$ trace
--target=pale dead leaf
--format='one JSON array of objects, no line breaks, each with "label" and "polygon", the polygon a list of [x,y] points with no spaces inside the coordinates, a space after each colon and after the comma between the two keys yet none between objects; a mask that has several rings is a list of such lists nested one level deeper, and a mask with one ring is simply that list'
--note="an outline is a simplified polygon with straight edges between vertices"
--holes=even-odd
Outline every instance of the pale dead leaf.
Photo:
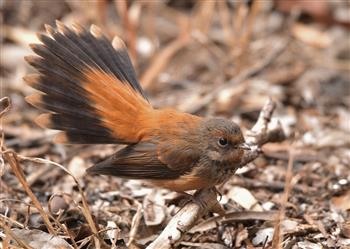
[{"label": "pale dead leaf", "polygon": [[298,248],[305,249],[322,249],[323,247],[321,245],[307,241],[301,241],[303,242],[298,242],[297,244]]},{"label": "pale dead leaf", "polygon": [[308,132],[307,132],[303,135],[302,140],[306,145],[310,145],[316,147],[316,148],[335,147],[349,146],[350,144],[350,137],[349,132],[342,131],[338,129],[319,129],[321,130],[316,130]]},{"label": "pale dead leaf", "polygon": [[247,210],[259,211],[263,211],[262,207],[260,205],[257,200],[251,193],[249,190],[244,188],[235,186],[231,188],[227,195],[228,197]]},{"label": "pale dead leaf", "polygon": [[164,207],[165,203],[163,196],[162,196],[160,191],[153,191],[147,195],[144,199],[143,203],[144,215],[145,222],[147,226],[153,226],[161,224],[165,219],[166,215]]},{"label": "pale dead leaf", "polygon": [[69,207],[69,202],[65,196],[58,194],[54,195],[52,195],[50,199],[48,204],[50,212],[53,214],[54,214],[58,215],[60,211],[62,212],[66,211]]},{"label": "pale dead leaf", "polygon": [[227,226],[226,228],[225,226],[223,233],[222,231],[221,239],[227,247],[231,248],[233,247],[235,238],[236,238],[237,230],[235,227],[231,226]]},{"label": "pale dead leaf", "polygon": [[237,248],[241,247],[242,242],[247,239],[249,234],[248,235],[248,231],[246,227],[240,226],[239,231],[238,231],[236,236],[235,247]]},{"label": "pale dead leaf", "polygon": [[252,241],[252,242],[255,246],[264,244],[266,241],[266,243],[271,242],[273,237],[274,231],[274,229],[272,228],[265,228],[258,230],[258,231]]},{"label": "pale dead leaf", "polygon": [[119,238],[120,229],[118,227],[116,223],[112,221],[108,221],[107,224],[107,228],[106,226],[107,231],[106,233],[111,242],[112,246],[111,248],[114,249],[118,248],[115,246],[117,241]]},{"label": "pale dead leaf", "polygon": [[343,194],[344,195],[332,197],[331,199],[331,203],[334,207],[335,209],[345,211],[350,210],[350,191],[348,191]]},{"label": "pale dead leaf", "polygon": [[288,233],[289,232],[295,231],[296,230],[298,226],[298,222],[296,221],[291,220],[287,219],[288,220],[283,220],[281,224],[284,232]]},{"label": "pale dead leaf", "polygon": [[83,159],[80,157],[76,156],[69,162],[68,166],[68,170],[78,179],[80,179],[85,173],[85,163]]},{"label": "pale dead leaf", "polygon": [[298,39],[303,42],[311,46],[313,46],[319,48],[325,48],[329,47],[332,41],[330,35],[325,32],[323,32],[319,30],[312,26],[308,25],[298,24],[298,23],[293,25],[292,30],[293,35]]},{"label": "pale dead leaf", "polygon": [[43,232],[39,230],[30,230],[13,228],[12,231],[16,237],[30,246],[36,249],[70,249],[74,248],[72,246],[68,244],[68,242],[61,238],[48,233]]}]

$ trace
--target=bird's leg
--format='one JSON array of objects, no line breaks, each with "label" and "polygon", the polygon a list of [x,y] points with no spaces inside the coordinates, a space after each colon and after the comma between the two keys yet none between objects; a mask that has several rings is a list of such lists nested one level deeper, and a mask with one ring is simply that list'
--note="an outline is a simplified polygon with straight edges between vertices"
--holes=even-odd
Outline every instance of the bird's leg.
[{"label": "bird's leg", "polygon": [[[184,197],[184,198],[180,200],[179,205],[181,207],[183,207],[192,202],[192,203],[196,203],[198,205],[202,208],[205,208],[207,206],[205,202],[201,201],[201,198],[197,198],[199,197],[195,195],[199,191],[198,189],[195,193],[194,195],[188,193],[183,191],[177,191],[177,193]],[[177,199],[179,198],[174,198]]]},{"label": "bird's leg", "polygon": [[[216,213],[220,215],[224,215],[225,213],[225,211],[219,202],[220,202],[222,198],[222,194],[218,191],[216,187],[215,186],[210,189],[215,193],[215,199],[216,203],[212,206],[209,209],[210,212]],[[202,205],[203,208],[203,203],[205,208],[206,206],[207,208],[207,203],[204,203],[203,201],[198,200],[198,198],[196,198],[197,202],[199,201],[199,205]],[[219,200],[217,200],[217,196],[219,196]]]},{"label": "bird's leg", "polygon": [[[200,189],[195,192],[194,195],[192,195],[186,192],[177,192],[187,197],[180,205],[182,207],[186,206],[187,204],[191,202],[196,204],[202,209],[206,209],[208,208],[208,204],[200,197],[201,192],[205,190],[204,189]],[[223,208],[217,200],[216,199],[216,204],[211,207],[210,210],[211,212],[221,214],[219,215],[224,215],[225,213],[224,209]],[[222,197],[222,194],[214,187],[211,188],[215,194],[220,196],[220,201]]]},{"label": "bird's leg", "polygon": [[213,189],[215,193],[219,196],[219,200],[218,201],[219,203],[222,199],[222,194],[214,185]]},{"label": "bird's leg", "polygon": [[185,197],[184,200],[183,199],[180,203],[180,206],[183,207],[189,203],[190,202],[196,202],[196,200],[193,195],[189,194],[189,193],[182,191],[181,192],[177,192],[180,194],[184,196]]},{"label": "bird's leg", "polygon": [[[222,195],[216,188],[217,187],[210,187],[210,188],[198,190],[193,196],[195,202],[202,208],[209,208],[209,211],[215,213],[219,213],[217,214],[223,215],[225,212],[223,208],[217,199],[217,195],[219,195],[221,201]],[[208,207],[208,203],[203,200],[200,195],[204,194],[201,192],[208,192],[207,189],[215,194],[215,197],[213,196],[214,200],[215,199],[215,203],[211,202],[210,207]],[[215,204],[213,205],[212,205],[213,203]]]}]

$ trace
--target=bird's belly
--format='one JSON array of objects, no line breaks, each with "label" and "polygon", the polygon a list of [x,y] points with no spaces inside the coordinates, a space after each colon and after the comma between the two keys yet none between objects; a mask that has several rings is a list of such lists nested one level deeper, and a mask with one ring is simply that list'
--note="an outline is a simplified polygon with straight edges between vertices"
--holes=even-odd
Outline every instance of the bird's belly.
[{"label": "bird's belly", "polygon": [[236,169],[231,169],[220,167],[196,167],[188,174],[182,175],[176,179],[154,180],[148,180],[152,185],[173,190],[171,191],[181,192],[206,188],[214,187],[214,186],[225,182],[235,173]]},{"label": "bird's belly", "polygon": [[214,182],[208,181],[209,180],[203,177],[190,175],[184,175],[176,179],[164,180],[152,180],[149,182],[153,185],[172,190],[172,191],[181,192],[192,190],[201,189],[214,186],[215,184]]}]

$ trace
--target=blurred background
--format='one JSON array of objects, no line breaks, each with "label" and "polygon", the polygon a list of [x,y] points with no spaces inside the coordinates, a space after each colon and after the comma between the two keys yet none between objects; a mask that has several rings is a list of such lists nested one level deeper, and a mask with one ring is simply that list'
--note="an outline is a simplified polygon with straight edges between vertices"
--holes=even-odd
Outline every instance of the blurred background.
[{"label": "blurred background", "polygon": [[[196,1],[192,0],[136,1],[119,0],[81,1],[55,1],[1,0],[0,4],[1,12],[0,40],[1,44],[0,65],[1,97],[8,96],[12,102],[11,109],[2,120],[4,135],[3,144],[23,156],[45,158],[64,165],[80,180],[99,228],[105,228],[111,221],[119,230],[115,245],[123,246],[130,238],[131,221],[138,209],[140,203],[147,206],[134,244],[141,248],[152,240],[179,207],[178,203],[167,203],[175,194],[160,190],[155,192],[137,182],[102,176],[94,177],[83,175],[87,167],[113,153],[118,148],[114,145],[68,146],[53,144],[51,139],[55,131],[39,129],[33,122],[39,111],[29,106],[23,98],[35,91],[24,84],[22,77],[34,71],[24,62],[23,57],[32,53],[27,44],[39,42],[35,33],[44,31],[44,24],[55,26],[55,19],[67,24],[78,23],[88,28],[92,24],[98,25],[110,39],[117,35],[125,41],[141,84],[155,107],[170,107],[204,116],[223,116],[241,124],[243,131],[251,128],[267,98],[271,97],[278,105],[273,122],[280,121],[288,137],[284,143],[264,145],[264,155],[244,168],[225,185],[220,187],[223,197],[223,205],[228,210],[243,210],[275,211],[280,208],[289,151],[293,148],[295,152],[293,175],[294,186],[286,211],[286,219],[290,221],[283,242],[293,248],[345,247],[350,245],[350,76],[350,0],[210,0]],[[69,198],[81,201],[73,180],[61,170],[48,164],[38,165],[32,162],[23,162],[22,167],[32,190],[46,208],[52,204],[65,211],[62,216],[71,222],[67,226],[73,235],[69,243],[87,238],[91,233],[78,208],[70,203]],[[213,242],[228,247],[252,246],[252,248],[271,243],[271,225],[267,220],[256,221],[236,221],[190,235],[185,236],[184,241],[196,244]],[[0,171],[0,212],[14,220],[29,227],[42,228],[42,222],[34,208],[28,213],[25,204],[12,200],[30,201],[7,164],[2,163]],[[247,192],[255,201],[253,206],[239,201]],[[148,209],[158,215],[146,214]],[[184,244],[178,248],[192,247]]]}]

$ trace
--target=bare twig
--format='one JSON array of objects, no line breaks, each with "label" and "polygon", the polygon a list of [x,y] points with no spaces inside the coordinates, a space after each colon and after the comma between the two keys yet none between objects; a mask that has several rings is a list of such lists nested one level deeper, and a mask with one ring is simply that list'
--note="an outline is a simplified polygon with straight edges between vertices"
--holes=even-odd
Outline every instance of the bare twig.
[{"label": "bare twig", "polygon": [[240,7],[241,11],[246,12],[245,18],[244,23],[245,21],[245,25],[243,25],[239,26],[241,30],[237,40],[237,45],[236,42],[232,43],[236,45],[237,46],[231,47],[234,48],[233,53],[235,61],[237,61],[237,68],[239,69],[243,66],[245,59],[246,61],[247,50],[250,43],[251,38],[254,25],[256,21],[257,14],[258,14],[261,8],[261,2],[259,1],[254,1],[252,5],[249,9],[249,11],[248,12],[248,7],[246,3],[241,2]]},{"label": "bare twig", "polygon": [[174,244],[180,241],[182,236],[194,225],[197,220],[201,217],[210,209],[214,207],[217,203],[216,196],[216,192],[212,189],[207,189],[202,191],[198,191],[194,196],[195,200],[194,202],[190,202],[186,205],[173,217],[157,239],[150,244],[146,249],[163,249],[172,248]]},{"label": "bare twig", "polygon": [[277,212],[275,211],[266,211],[262,212],[254,211],[234,211],[224,214],[226,215],[215,216],[206,220],[195,226],[189,231],[189,233],[202,232],[209,231],[207,230],[214,229],[219,224],[232,223],[232,221],[254,220],[274,221],[276,217]]},{"label": "bare twig", "polygon": [[276,127],[268,132],[267,131],[268,127],[272,114],[276,107],[275,103],[271,100],[269,100],[264,106],[261,112],[260,113],[258,120],[251,130],[246,133],[246,142],[249,144],[255,144],[260,146],[268,141],[271,142],[275,142],[282,141],[285,139],[283,131],[281,127],[281,125],[278,121],[277,127]]},{"label": "bare twig", "polygon": [[[216,192],[212,189],[204,189],[196,192],[194,197],[196,201],[190,202],[181,209],[171,220],[156,240],[147,247],[149,249],[159,248],[164,249],[172,248],[173,245],[180,242],[183,235],[193,227],[197,220],[210,210],[212,210],[218,203],[216,199]],[[244,158],[239,166],[243,166],[257,158],[260,152],[260,147],[265,143],[270,142],[269,138],[274,138],[274,141],[286,138],[280,125],[272,130],[268,130],[268,124],[275,108],[275,104],[270,98],[264,106],[256,123],[251,131],[246,143],[250,144],[251,149],[244,154]],[[280,137],[273,137],[270,133],[282,135]]]},{"label": "bare twig", "polygon": [[212,24],[212,19],[215,13],[215,1],[199,1],[198,0],[197,5],[192,18],[193,22],[194,29],[198,30],[202,33],[206,35],[209,33],[210,27]]},{"label": "bare twig", "polygon": [[232,35],[233,28],[230,21],[231,17],[230,11],[227,4],[229,4],[225,1],[217,1],[218,12],[221,24],[223,31],[225,42],[227,46],[230,46],[231,45]]},{"label": "bare twig", "polygon": [[25,226],[19,222],[11,218],[4,215],[5,214],[0,214],[0,223],[4,224],[3,225],[8,223],[12,225],[16,225],[18,227],[22,229],[26,227]]}]

